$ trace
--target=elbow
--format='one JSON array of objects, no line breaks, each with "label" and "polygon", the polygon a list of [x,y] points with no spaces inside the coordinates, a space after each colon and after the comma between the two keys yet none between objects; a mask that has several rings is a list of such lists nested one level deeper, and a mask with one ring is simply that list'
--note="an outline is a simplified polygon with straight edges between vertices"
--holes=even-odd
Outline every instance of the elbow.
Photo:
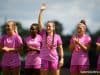
[{"label": "elbow", "polygon": [[82,49],[86,52],[88,52],[89,48],[87,47],[86,47]]},{"label": "elbow", "polygon": [[69,46],[69,50],[72,51],[73,51],[74,48],[71,46]]}]

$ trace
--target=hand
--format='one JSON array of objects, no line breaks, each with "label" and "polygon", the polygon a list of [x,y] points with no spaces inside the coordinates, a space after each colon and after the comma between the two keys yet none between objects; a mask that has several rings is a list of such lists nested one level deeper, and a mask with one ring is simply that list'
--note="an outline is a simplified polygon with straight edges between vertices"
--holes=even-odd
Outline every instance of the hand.
[{"label": "hand", "polygon": [[46,5],[47,4],[43,3],[40,9],[42,11],[44,11],[46,9]]},{"label": "hand", "polygon": [[59,62],[59,68],[61,68],[62,67],[64,63],[64,59],[62,57]]},{"label": "hand", "polygon": [[75,37],[73,39],[76,45],[77,44],[79,43],[79,39]]},{"label": "hand", "polygon": [[7,52],[9,52],[10,49],[8,47],[4,47],[1,49]]},{"label": "hand", "polygon": [[100,43],[96,43],[97,46],[100,47]]},{"label": "hand", "polygon": [[36,52],[40,53],[40,50],[37,48],[30,46],[27,47],[30,48],[31,51],[38,51]]}]

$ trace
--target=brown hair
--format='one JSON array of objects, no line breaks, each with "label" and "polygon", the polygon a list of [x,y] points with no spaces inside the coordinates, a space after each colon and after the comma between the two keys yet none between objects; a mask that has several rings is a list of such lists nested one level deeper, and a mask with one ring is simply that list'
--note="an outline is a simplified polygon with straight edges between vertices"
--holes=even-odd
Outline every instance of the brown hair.
[{"label": "brown hair", "polygon": [[39,29],[38,24],[36,23],[32,23],[34,24],[31,24],[30,28],[31,30],[32,26],[36,26],[38,33],[40,32]]},{"label": "brown hair", "polygon": [[[55,28],[55,22],[53,21],[48,21],[47,24],[49,23],[53,23],[54,30],[53,31],[53,35],[52,42],[52,46],[54,43],[54,37],[56,32],[55,31],[56,26]],[[46,31],[46,45],[47,43],[47,39],[48,33]]]},{"label": "brown hair", "polygon": [[80,24],[84,24],[84,27],[87,32],[87,26],[86,21],[82,19],[80,22]]},{"label": "brown hair", "polygon": [[[38,32],[35,34],[39,34],[39,28],[37,23],[33,23],[32,25],[31,23],[30,30],[31,32],[32,27],[35,26],[37,31]],[[32,35],[32,36],[34,39],[36,35]]]},{"label": "brown hair", "polygon": [[86,25],[86,21],[82,19],[80,22],[80,23],[84,23],[82,24]]},{"label": "brown hair", "polygon": [[9,21],[7,21],[6,24],[7,26],[11,21],[13,23],[12,27],[15,32],[16,32],[16,30],[17,26],[15,21],[11,20]]}]

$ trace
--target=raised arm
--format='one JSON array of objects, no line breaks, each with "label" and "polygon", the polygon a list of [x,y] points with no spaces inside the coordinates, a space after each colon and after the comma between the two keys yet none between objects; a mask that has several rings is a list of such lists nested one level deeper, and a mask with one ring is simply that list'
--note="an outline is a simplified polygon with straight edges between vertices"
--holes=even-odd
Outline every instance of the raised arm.
[{"label": "raised arm", "polygon": [[38,19],[39,29],[41,31],[43,27],[43,13],[46,8],[46,4],[42,4],[42,6],[41,6]]}]

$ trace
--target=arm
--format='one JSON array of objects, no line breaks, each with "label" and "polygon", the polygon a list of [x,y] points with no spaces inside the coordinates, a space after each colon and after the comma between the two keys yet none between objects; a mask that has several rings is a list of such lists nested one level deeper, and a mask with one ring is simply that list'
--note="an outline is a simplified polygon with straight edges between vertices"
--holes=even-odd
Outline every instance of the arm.
[{"label": "arm", "polygon": [[79,45],[81,49],[87,52],[90,46],[90,44],[84,44],[80,43],[79,39],[75,38],[74,40],[77,45]]},{"label": "arm", "polygon": [[70,50],[73,51],[75,47],[75,44],[70,44],[69,47]]},{"label": "arm", "polygon": [[97,47],[95,48],[98,50],[100,50],[100,43],[96,43]]},{"label": "arm", "polygon": [[79,42],[78,43],[78,44],[83,50],[87,52],[90,46],[91,45],[84,45]]},{"label": "arm", "polygon": [[69,48],[71,52],[72,50],[72,53],[76,45],[73,37],[72,37],[70,41],[70,43]]},{"label": "arm", "polygon": [[21,53],[21,49],[23,48],[15,48],[3,47],[2,50],[8,52],[14,52],[12,51],[16,52],[19,51],[17,52]]},{"label": "arm", "polygon": [[59,67],[62,67],[64,62],[64,57],[63,59],[64,55],[63,49],[62,45],[59,45],[58,48],[59,52],[58,50],[60,58],[59,65]]},{"label": "arm", "polygon": [[43,12],[46,8],[46,5],[45,4],[41,4],[43,5],[41,6],[38,19],[39,29],[41,31],[43,27],[43,21],[42,23],[43,18],[42,20],[43,16]]},{"label": "arm", "polygon": [[31,46],[28,46],[28,47],[30,50],[40,52],[40,50]]}]

